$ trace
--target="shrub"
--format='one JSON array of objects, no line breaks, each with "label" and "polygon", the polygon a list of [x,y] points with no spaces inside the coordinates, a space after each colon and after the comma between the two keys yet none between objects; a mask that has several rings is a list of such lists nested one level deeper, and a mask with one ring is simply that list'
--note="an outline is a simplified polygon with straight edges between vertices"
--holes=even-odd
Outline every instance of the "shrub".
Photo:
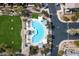
[{"label": "shrub", "polygon": [[65,51],[61,50],[59,52],[58,50],[58,55],[61,56],[65,53],[63,52]]},{"label": "shrub", "polygon": [[76,17],[78,17],[79,19],[79,13],[76,13]]},{"label": "shrub", "polygon": [[79,18],[75,15],[71,17],[72,22],[73,21],[77,21],[78,19]]},{"label": "shrub", "polygon": [[61,18],[65,21],[69,21],[70,19],[65,16],[64,16]]},{"label": "shrub", "polygon": [[74,41],[74,43],[78,48],[79,46],[79,41]]}]

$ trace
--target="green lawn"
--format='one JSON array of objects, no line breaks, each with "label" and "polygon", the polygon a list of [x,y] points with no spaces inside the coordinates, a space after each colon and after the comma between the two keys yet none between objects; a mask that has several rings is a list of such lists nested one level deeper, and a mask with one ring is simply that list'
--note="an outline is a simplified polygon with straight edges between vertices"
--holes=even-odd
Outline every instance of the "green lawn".
[{"label": "green lawn", "polygon": [[36,13],[32,13],[32,18],[38,19],[36,18],[38,18],[38,14]]},{"label": "green lawn", "polygon": [[[21,27],[21,20],[19,16],[0,16],[0,44],[2,44],[3,43],[8,45],[12,47],[10,48],[12,48],[14,52],[19,51],[21,48],[21,37],[20,33],[22,25]],[[13,44],[12,42],[13,40]],[[11,30],[11,28],[12,28],[12,29]]]}]

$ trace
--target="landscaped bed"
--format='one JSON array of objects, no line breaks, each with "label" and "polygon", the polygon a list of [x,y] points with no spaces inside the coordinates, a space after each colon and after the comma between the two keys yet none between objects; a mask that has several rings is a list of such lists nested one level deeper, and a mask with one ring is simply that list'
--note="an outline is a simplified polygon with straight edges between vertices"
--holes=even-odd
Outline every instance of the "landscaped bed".
[{"label": "landscaped bed", "polygon": [[77,40],[73,42],[75,43],[74,44],[78,47],[79,47],[79,41]]},{"label": "landscaped bed", "polygon": [[74,14],[70,15],[65,15],[61,16],[61,19],[65,21],[78,21],[79,17],[79,14]]},{"label": "landscaped bed", "polygon": [[0,45],[3,44],[7,45],[8,46],[12,49],[13,52],[20,51],[21,47],[21,35],[20,37],[21,27],[22,27],[21,24],[21,20],[19,16],[0,16]]}]

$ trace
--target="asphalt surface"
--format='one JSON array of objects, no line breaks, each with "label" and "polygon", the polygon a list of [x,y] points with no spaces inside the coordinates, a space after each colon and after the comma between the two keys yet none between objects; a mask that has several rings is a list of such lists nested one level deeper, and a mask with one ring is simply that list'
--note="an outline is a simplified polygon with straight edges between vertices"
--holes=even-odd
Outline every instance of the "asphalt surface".
[{"label": "asphalt surface", "polygon": [[52,3],[48,4],[48,6],[49,10],[52,15],[51,21],[52,19],[53,24],[55,27],[53,30],[53,34],[55,37],[53,40],[52,38],[53,42],[52,40],[53,47],[52,45],[51,55],[53,56],[57,56],[58,54],[58,46],[61,41],[71,39],[78,39],[79,37],[79,36],[72,36],[70,35],[66,32],[68,28],[79,28],[79,23],[68,23],[70,24],[60,22],[57,16],[57,9],[59,9],[59,7],[58,7],[53,3]]}]

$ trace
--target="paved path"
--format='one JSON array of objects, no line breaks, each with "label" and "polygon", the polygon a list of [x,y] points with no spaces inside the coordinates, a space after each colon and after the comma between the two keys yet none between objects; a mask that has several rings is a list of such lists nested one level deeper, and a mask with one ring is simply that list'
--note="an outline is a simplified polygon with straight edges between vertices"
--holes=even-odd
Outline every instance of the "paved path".
[{"label": "paved path", "polygon": [[57,47],[62,40],[75,39],[79,38],[78,37],[69,35],[66,31],[68,28],[79,28],[79,23],[77,23],[69,24],[60,22],[57,16],[57,8],[55,4],[53,2],[52,4],[48,4],[49,10],[52,15],[53,15],[51,19],[55,27],[55,30],[54,28],[53,33],[55,37],[55,39],[53,39],[53,43],[52,41],[53,45],[51,52],[51,55],[56,56],[57,56],[58,48],[59,47]]},{"label": "paved path", "polygon": [[22,26],[21,32],[22,42],[22,47],[21,45],[22,52],[21,53],[27,56],[29,55],[29,46],[27,47],[25,46],[26,42],[24,31],[24,27],[25,25],[21,16]]}]

